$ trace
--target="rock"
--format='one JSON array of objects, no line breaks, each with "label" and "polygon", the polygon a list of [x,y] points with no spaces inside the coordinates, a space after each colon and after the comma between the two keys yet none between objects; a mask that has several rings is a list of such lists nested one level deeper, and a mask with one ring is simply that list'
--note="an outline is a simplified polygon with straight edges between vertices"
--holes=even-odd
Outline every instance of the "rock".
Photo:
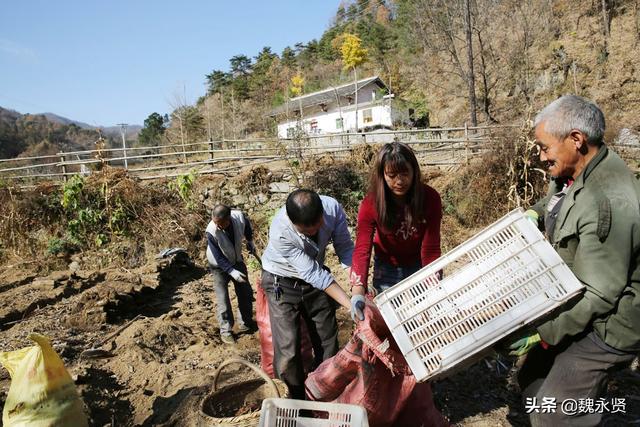
[{"label": "rock", "polygon": [[266,203],[269,199],[268,195],[267,195],[263,193],[258,193],[255,197],[255,199],[258,204],[262,204]]},{"label": "rock", "polygon": [[57,282],[51,279],[42,278],[38,278],[32,282],[33,286],[48,289],[53,289],[57,286]]},{"label": "rock", "polygon": [[620,129],[620,131],[616,139],[615,143],[627,145],[635,145],[640,146],[640,134],[636,133],[630,129],[626,128]]},{"label": "rock", "polygon": [[232,197],[232,203],[234,206],[238,206],[246,204],[248,201],[248,197],[245,195],[241,194],[237,194]]},{"label": "rock", "polygon": [[291,187],[289,183],[288,182],[284,182],[280,181],[282,182],[274,182],[269,184],[269,191],[272,193],[288,193],[291,191]]},{"label": "rock", "polygon": [[78,262],[76,261],[72,261],[68,266],[69,270],[74,271],[74,272],[78,270],[79,270],[80,266]]},{"label": "rock", "polygon": [[176,319],[182,315],[182,313],[180,309],[176,309],[171,311],[167,314],[167,317],[170,319]]},{"label": "rock", "polygon": [[64,271],[55,271],[50,274],[49,273],[48,279],[50,279],[54,281],[59,283],[65,281],[69,279],[69,275],[68,272]]}]

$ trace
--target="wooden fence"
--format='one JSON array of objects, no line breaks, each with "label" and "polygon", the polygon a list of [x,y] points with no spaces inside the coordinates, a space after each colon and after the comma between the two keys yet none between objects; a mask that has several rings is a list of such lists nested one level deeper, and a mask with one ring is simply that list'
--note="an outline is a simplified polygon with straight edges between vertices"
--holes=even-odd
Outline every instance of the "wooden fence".
[{"label": "wooden fence", "polygon": [[[225,140],[146,147],[112,148],[97,147],[93,150],[62,152],[52,155],[6,159],[0,159],[0,180],[20,185],[29,185],[41,180],[62,181],[75,174],[87,175],[105,165],[126,168],[129,173],[142,179],[150,179],[176,176],[190,172],[197,174],[218,173],[230,173],[244,167],[286,160],[305,160],[317,155],[330,154],[337,157],[347,156],[352,149],[362,144],[377,144],[397,140],[409,144],[414,148],[422,163],[430,165],[457,165],[466,162],[485,151],[499,130],[505,131],[515,126],[492,126],[466,127],[452,128],[430,128],[418,130],[386,131],[307,136],[297,139],[268,139]],[[622,147],[621,150],[632,150],[632,157],[638,153],[637,147]]]},{"label": "wooden fence", "polygon": [[62,152],[52,155],[6,159],[0,159],[0,179],[18,184],[32,184],[40,180],[62,181],[75,174],[87,175],[104,165],[126,168],[129,173],[143,179],[150,179],[175,176],[189,172],[198,174],[215,173],[227,173],[244,167],[285,160],[302,159],[329,153],[338,157],[345,156],[355,147],[362,144],[376,144],[398,140],[411,145],[426,164],[453,165],[465,162],[485,149],[494,132],[501,127],[464,127],[455,128],[430,128],[418,130],[386,131],[363,133],[348,133],[324,135],[311,135],[296,139],[278,139],[274,138],[235,140],[224,140],[146,147],[110,148],[97,147],[92,150]]}]

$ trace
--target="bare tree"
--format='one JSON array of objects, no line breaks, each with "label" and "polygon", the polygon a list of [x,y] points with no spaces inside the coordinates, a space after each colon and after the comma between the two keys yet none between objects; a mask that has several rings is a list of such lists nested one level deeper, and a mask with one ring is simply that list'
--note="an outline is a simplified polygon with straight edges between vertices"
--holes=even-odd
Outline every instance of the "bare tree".
[{"label": "bare tree", "polygon": [[179,131],[179,135],[183,153],[183,160],[186,164],[186,143],[187,135],[185,135],[186,126],[185,125],[185,118],[186,107],[188,106],[186,98],[186,88],[184,84],[181,93],[179,90],[175,90],[170,101],[169,99],[169,104],[173,111],[171,115],[173,121],[177,121]]},{"label": "bare tree", "polygon": [[471,124],[473,127],[477,126],[477,117],[476,113],[477,107],[477,103],[475,91],[474,57],[473,56],[472,29],[470,0],[464,0],[464,14],[465,34],[466,40],[467,62],[468,66],[467,77],[469,104]]}]

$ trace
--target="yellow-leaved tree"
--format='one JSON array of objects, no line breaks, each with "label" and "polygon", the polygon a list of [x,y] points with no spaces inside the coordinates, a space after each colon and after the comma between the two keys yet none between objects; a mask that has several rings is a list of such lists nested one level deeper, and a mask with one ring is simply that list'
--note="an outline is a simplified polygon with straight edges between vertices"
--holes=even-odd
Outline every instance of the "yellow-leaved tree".
[{"label": "yellow-leaved tree", "polygon": [[[294,97],[298,97],[302,95],[305,81],[304,77],[299,73],[291,77],[291,85],[290,92]],[[300,119],[303,120],[303,115],[301,99],[299,99]]]},{"label": "yellow-leaved tree", "polygon": [[354,80],[355,113],[355,131],[358,132],[358,102],[357,71],[357,67],[367,61],[367,49],[362,47],[362,41],[358,36],[348,33],[342,34],[342,42],[340,49],[344,70],[353,70]]}]

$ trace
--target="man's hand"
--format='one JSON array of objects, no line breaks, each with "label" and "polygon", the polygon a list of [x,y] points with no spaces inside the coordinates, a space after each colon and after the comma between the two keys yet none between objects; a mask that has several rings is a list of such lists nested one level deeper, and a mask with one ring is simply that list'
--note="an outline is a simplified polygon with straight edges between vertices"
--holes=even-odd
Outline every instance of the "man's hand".
[{"label": "man's hand", "polygon": [[253,241],[252,240],[248,240],[250,241],[247,241],[247,248],[250,254],[257,255],[256,247]]},{"label": "man's hand", "polygon": [[535,332],[535,334],[524,337],[512,343],[509,347],[509,355],[516,356],[521,356],[529,352],[530,350],[541,342],[541,338],[539,334]]},{"label": "man's hand", "polygon": [[233,269],[229,274],[233,279],[235,281],[239,283],[243,283],[247,282],[247,275],[235,269]]},{"label": "man's hand", "polygon": [[364,315],[365,301],[365,297],[362,295],[353,295],[351,298],[351,305],[350,312],[352,320],[355,322],[358,320],[363,321],[365,317]]}]

